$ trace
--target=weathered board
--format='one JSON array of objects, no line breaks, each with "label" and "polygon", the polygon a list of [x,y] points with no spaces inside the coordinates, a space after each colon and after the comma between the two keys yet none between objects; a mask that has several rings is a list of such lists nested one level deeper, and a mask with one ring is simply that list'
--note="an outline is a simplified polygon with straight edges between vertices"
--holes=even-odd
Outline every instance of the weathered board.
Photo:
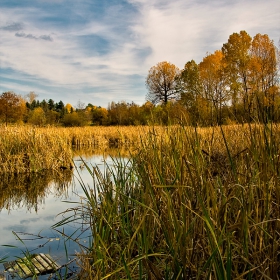
[{"label": "weathered board", "polygon": [[3,264],[6,271],[10,273],[16,273],[20,276],[19,277],[23,279],[37,275],[44,274],[46,274],[57,271],[61,266],[48,254],[44,254],[40,253],[41,254],[36,254],[29,256],[31,257],[27,257],[16,259],[17,260],[11,262],[7,262]]}]

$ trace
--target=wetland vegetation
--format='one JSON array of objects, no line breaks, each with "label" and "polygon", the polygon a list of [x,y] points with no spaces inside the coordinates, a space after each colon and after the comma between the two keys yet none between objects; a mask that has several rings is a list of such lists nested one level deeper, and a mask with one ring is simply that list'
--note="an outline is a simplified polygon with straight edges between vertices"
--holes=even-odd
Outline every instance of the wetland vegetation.
[{"label": "wetland vegetation", "polygon": [[279,271],[279,198],[279,149],[280,141],[278,125],[252,125],[203,128],[172,126],[157,128],[150,127],[145,135],[140,137],[140,143],[128,162],[116,159],[114,167],[108,169],[104,175],[97,167],[87,166],[95,184],[87,186],[81,181],[85,194],[84,200],[78,208],[74,209],[73,220],[83,215],[83,223],[87,222],[92,234],[92,244],[86,248],[82,247],[80,255],[82,270],[82,279],[237,279],[278,279]]},{"label": "wetland vegetation", "polygon": [[[53,228],[65,227],[69,222],[82,219],[81,224],[90,228],[91,242],[87,247],[80,243],[79,264],[81,268],[81,279],[239,279],[277,279],[280,270],[279,263],[279,217],[280,205],[279,174],[280,129],[278,124],[252,124],[234,125],[199,128],[187,126],[113,127],[61,128],[3,127],[1,137],[4,141],[1,145],[1,164],[6,164],[5,176],[9,182],[13,182],[13,188],[1,185],[1,205],[5,207],[14,201],[20,203],[15,193],[25,192],[26,188],[32,188],[40,196],[45,190],[39,190],[35,180],[39,183],[40,172],[51,172],[48,174],[72,174],[71,166],[74,153],[73,147],[82,147],[91,150],[108,148],[112,146],[119,148],[119,158],[115,153],[114,165],[101,172],[97,166],[85,165],[92,177],[92,183],[84,184],[81,176],[80,181],[84,192],[80,205],[65,211],[73,218],[59,221]],[[33,168],[28,171],[21,166],[27,154],[30,158],[43,160],[44,166],[34,161]],[[27,172],[30,184],[13,181],[20,172]],[[128,160],[122,160],[123,150],[129,150]],[[26,197],[26,202],[32,206],[32,198]],[[5,163],[4,159],[14,161]],[[63,170],[61,166],[70,166]]]},{"label": "wetland vegetation", "polygon": [[[74,238],[60,229],[74,222],[90,229],[89,244],[85,245],[74,239],[81,248],[77,255],[81,279],[169,279],[280,279],[280,219],[280,135],[279,52],[267,35],[256,34],[253,39],[244,31],[232,34],[222,48],[211,54],[207,54],[199,64],[192,60],[187,62],[182,70],[169,62],[163,61],[150,68],[146,81],[148,92],[145,104],[141,106],[123,101],[110,103],[107,109],[92,105],[79,103],[76,109],[69,104],[48,100],[38,101],[33,91],[24,98],[12,92],[5,92],[0,97],[0,120],[3,124],[0,128],[0,173],[6,178],[1,185],[1,207],[8,207],[13,200],[17,203],[23,198],[27,204],[34,205],[32,198],[23,196],[26,188],[32,188],[41,198],[46,190],[35,185],[43,173],[70,178],[74,169],[73,157],[79,149],[86,149],[93,152],[113,148],[118,149],[118,153],[111,154],[114,164],[102,171],[98,166],[88,164],[82,159],[84,166],[92,178],[90,183],[84,183],[82,175],[78,178],[83,191],[79,196],[80,203],[63,212],[61,220],[51,227],[70,240]],[[20,174],[27,174],[27,184],[16,181]]]}]

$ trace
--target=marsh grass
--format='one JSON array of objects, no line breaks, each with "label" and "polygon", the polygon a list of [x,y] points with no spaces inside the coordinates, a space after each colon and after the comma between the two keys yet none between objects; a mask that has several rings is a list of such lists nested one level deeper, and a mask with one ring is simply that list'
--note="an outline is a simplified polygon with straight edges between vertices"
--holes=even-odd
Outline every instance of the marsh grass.
[{"label": "marsh grass", "polygon": [[[280,140],[278,125],[269,125],[265,126],[254,124],[253,125],[221,127],[202,129],[186,127],[165,127],[160,130],[152,128],[142,137],[137,153],[133,153],[128,161],[116,158],[114,167],[108,167],[104,173],[94,166],[86,166],[93,179],[93,184],[87,187],[79,178],[85,194],[83,201],[74,211],[73,220],[81,219],[88,224],[92,243],[88,248],[82,246],[80,256],[82,265],[81,279],[279,279],[280,272],[279,255],[280,199],[279,184],[279,150]],[[59,226],[70,221],[65,219]]]},{"label": "marsh grass", "polygon": [[42,130],[30,127],[0,127],[0,171],[2,174],[15,173],[40,172],[44,170],[58,170],[63,166],[70,168],[72,160],[72,152],[71,147],[69,147],[63,137],[58,134],[52,133],[51,130],[42,131]]},{"label": "marsh grass", "polygon": [[[87,138],[82,135],[78,146],[86,146],[87,140],[97,144],[91,139],[99,139],[99,146],[109,147],[110,139],[130,139],[125,142],[117,141],[117,143],[129,143],[132,151],[129,160],[116,158],[113,166],[108,166],[104,173],[98,167],[85,165],[92,176],[92,184],[88,186],[79,178],[84,194],[79,207],[69,208],[69,217],[56,224],[53,228],[58,228],[72,221],[88,226],[90,246],[80,245],[81,279],[247,279],[279,279],[280,272],[279,255],[280,202],[279,177],[279,165],[280,137],[278,125],[267,125],[251,124],[246,125],[205,128],[196,128],[180,126],[152,127],[123,132],[113,130],[103,134],[90,129],[85,131]],[[67,144],[67,148],[73,144],[73,136],[78,137],[78,132],[46,128],[47,134],[56,143],[55,137],[61,137]]]},{"label": "marsh grass", "polygon": [[96,150],[105,150],[109,148],[122,148],[133,147],[139,144],[140,136],[139,132],[143,132],[147,131],[148,127],[96,127],[74,128],[50,127],[13,126],[0,127],[0,174],[15,173],[38,172],[44,170],[50,170],[71,169],[73,166],[72,162],[73,150],[87,149]]}]

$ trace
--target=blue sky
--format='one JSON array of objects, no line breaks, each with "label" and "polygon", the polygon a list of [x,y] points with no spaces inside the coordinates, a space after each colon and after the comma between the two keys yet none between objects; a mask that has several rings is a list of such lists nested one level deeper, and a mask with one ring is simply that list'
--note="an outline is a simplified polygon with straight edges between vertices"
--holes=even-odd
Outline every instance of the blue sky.
[{"label": "blue sky", "polygon": [[145,79],[150,68],[162,61],[169,61],[182,69],[187,61],[194,59],[198,64],[207,52],[211,53],[222,47],[232,33],[246,30],[253,38],[257,33],[266,34],[278,45],[280,37],[280,0],[171,0],[48,0],[0,0],[0,92],[11,90],[18,94],[24,95],[32,91],[39,95],[38,99],[52,99],[56,102],[62,100],[65,104],[70,103],[75,107],[79,101],[105,107],[112,101],[133,101],[140,105],[144,103],[146,94]]}]

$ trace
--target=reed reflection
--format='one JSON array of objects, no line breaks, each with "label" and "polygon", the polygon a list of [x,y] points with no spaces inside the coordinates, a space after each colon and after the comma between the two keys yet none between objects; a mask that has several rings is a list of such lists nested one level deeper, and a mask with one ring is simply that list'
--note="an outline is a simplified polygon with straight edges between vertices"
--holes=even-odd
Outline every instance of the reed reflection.
[{"label": "reed reflection", "polygon": [[46,171],[38,173],[15,174],[11,175],[4,175],[0,177],[0,213],[3,208],[9,211],[16,209],[26,208],[28,211],[35,210],[37,213],[38,206],[44,204],[45,198],[52,192],[54,196],[59,197],[65,196],[67,199],[67,190],[71,184],[73,177],[73,171],[69,169],[67,170],[62,170],[59,172]]}]

